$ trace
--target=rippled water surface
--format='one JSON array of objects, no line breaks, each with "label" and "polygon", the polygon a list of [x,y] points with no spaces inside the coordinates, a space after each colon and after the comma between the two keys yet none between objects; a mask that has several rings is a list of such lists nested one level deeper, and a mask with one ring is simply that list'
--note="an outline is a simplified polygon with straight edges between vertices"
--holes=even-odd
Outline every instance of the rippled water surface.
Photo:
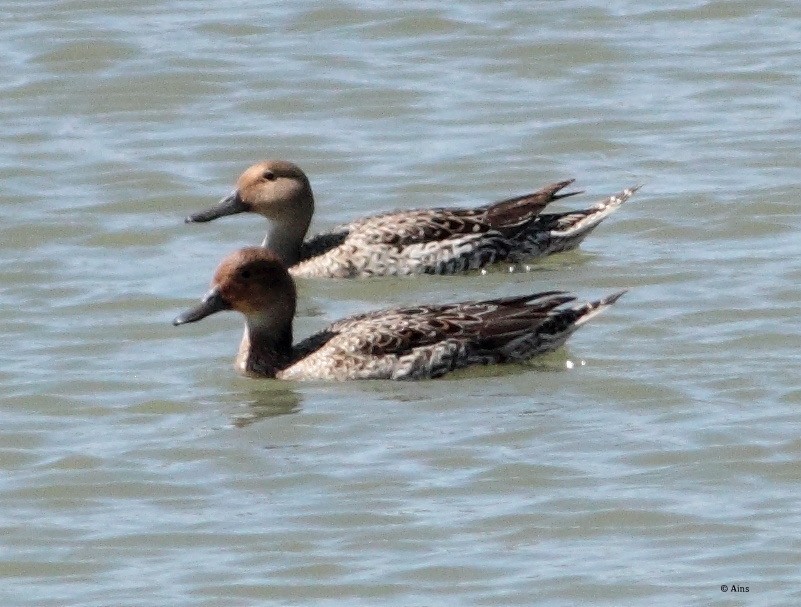
[{"label": "rippled water surface", "polygon": [[[274,3],[155,0],[138,3],[75,1],[5,2],[0,31],[0,193],[5,214],[0,227],[2,406],[0,413],[0,603],[11,606],[478,605],[793,605],[801,601],[801,386],[799,380],[799,255],[801,7],[778,0],[411,2],[358,1]],[[627,286],[631,292],[556,353],[523,367],[478,369],[423,383],[296,384],[242,379],[230,369],[242,322],[232,314],[174,329],[169,320],[203,294],[217,260],[232,249],[261,241],[261,218],[242,215],[203,225],[183,225],[182,218],[227,194],[241,169],[267,157],[292,159],[308,171],[316,193],[318,229],[379,210],[487,202],[572,176],[587,194],[557,206],[569,209],[641,182],[643,190],[592,234],[579,251],[549,258],[524,272],[403,280],[301,281],[296,334],[304,336],[342,315],[399,302],[440,302],[563,287],[588,298]]]}]

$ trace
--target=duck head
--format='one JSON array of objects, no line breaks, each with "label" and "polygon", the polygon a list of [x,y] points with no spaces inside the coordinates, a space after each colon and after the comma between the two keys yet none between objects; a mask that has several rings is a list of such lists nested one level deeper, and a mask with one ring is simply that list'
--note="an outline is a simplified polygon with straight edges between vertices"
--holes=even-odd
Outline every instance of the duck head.
[{"label": "duck head", "polygon": [[211,283],[211,288],[198,305],[175,318],[173,322],[176,326],[199,321],[215,313],[228,310],[238,311],[245,316],[248,332],[285,345],[287,337],[291,346],[291,327],[296,305],[296,291],[294,283],[281,260],[273,251],[260,247],[248,247],[228,255],[217,267]]},{"label": "duck head", "polygon": [[288,161],[276,160],[267,160],[250,166],[238,179],[234,191],[207,210],[186,217],[186,223],[207,222],[225,216],[246,212],[260,214],[268,220],[268,231],[262,244],[277,253],[287,266],[295,264],[298,260],[301,245],[309,226],[314,209],[313,195],[308,178],[298,166]]}]

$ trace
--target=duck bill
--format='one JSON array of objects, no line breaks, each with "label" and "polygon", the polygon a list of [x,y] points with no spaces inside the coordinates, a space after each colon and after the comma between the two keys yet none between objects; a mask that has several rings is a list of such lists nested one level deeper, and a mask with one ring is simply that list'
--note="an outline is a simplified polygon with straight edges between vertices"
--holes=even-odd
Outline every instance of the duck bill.
[{"label": "duck bill", "polygon": [[208,209],[194,214],[187,217],[185,223],[202,222],[207,222],[224,216],[236,214],[248,211],[248,209],[241,199],[237,190],[219,201],[216,205]]},{"label": "duck bill", "polygon": [[226,300],[221,295],[217,289],[213,289],[205,296],[199,305],[181,314],[173,320],[173,325],[178,326],[184,324],[196,322],[208,316],[221,311],[232,309]]}]

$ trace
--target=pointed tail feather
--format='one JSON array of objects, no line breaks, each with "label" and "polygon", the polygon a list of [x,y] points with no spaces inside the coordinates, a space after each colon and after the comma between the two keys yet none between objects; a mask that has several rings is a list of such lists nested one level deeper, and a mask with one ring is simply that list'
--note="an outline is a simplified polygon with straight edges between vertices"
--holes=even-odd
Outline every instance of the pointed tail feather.
[{"label": "pointed tail feather", "polygon": [[521,241],[521,249],[525,255],[539,256],[571,250],[579,246],[584,239],[607,217],[613,213],[635,193],[642,186],[638,185],[624,190],[597,203],[591,207],[585,209],[555,214],[542,214],[532,223],[528,233]]},{"label": "pointed tail feather", "polygon": [[625,202],[644,186],[641,183],[632,187],[623,190],[593,205],[592,209],[601,210],[606,209],[610,207],[617,208]]},{"label": "pointed tail feather", "polygon": [[588,209],[560,214],[552,216],[556,224],[552,229],[553,234],[565,237],[585,236],[604,219],[616,210],[637,192],[643,186],[637,185],[610,196],[600,201]]},{"label": "pointed tail feather", "polygon": [[580,313],[574,322],[573,331],[612,305],[629,290],[624,289],[599,300],[588,302],[573,310]]},{"label": "pointed tail feather", "polygon": [[533,193],[515,197],[500,201],[486,207],[486,219],[494,229],[507,229],[517,227],[530,221],[535,217],[550,203],[556,200],[583,193],[583,191],[572,191],[559,194],[558,192],[573,183],[576,179],[570,179],[548,185]]}]

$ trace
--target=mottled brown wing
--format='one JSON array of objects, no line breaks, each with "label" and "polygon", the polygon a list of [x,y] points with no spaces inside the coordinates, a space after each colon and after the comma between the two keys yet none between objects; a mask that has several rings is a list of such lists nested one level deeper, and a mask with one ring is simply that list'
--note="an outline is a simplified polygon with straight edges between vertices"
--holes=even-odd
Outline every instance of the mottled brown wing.
[{"label": "mottled brown wing", "polygon": [[483,218],[482,214],[474,210],[454,209],[427,209],[405,211],[368,218],[351,224],[348,240],[365,244],[383,244],[401,246],[424,242],[439,241],[460,234],[473,234],[486,232],[492,229]]},{"label": "mottled brown wing", "polygon": [[482,207],[449,209],[441,208],[406,210],[384,213],[338,226],[329,231],[314,236],[303,243],[300,253],[300,261],[307,260],[322,255],[347,241],[359,246],[381,244],[402,247],[416,244],[440,241],[470,234],[479,234],[494,231],[504,235],[514,234],[531,221],[552,201],[581,193],[577,191],[559,194],[560,190],[571,184],[575,180],[567,180],[549,185],[535,192],[499,201]]},{"label": "mottled brown wing", "polygon": [[478,349],[495,348],[527,331],[533,330],[555,308],[575,298],[558,291],[547,292],[475,302],[469,302],[432,306],[409,307],[375,311],[346,318],[331,324],[324,333],[330,336],[319,344],[329,343],[333,346],[340,345],[346,350],[372,356],[399,355],[418,347],[430,345],[446,340],[456,339],[473,343]]},{"label": "mottled brown wing", "polygon": [[496,230],[502,231],[513,230],[535,218],[551,201],[581,193],[579,192],[557,193],[575,180],[567,180],[551,184],[535,192],[500,201],[486,206],[474,208],[438,208],[401,211],[379,215],[354,222],[348,226],[348,239],[358,240],[366,244],[385,244],[403,246],[424,242],[439,241],[459,235],[476,234]]}]

